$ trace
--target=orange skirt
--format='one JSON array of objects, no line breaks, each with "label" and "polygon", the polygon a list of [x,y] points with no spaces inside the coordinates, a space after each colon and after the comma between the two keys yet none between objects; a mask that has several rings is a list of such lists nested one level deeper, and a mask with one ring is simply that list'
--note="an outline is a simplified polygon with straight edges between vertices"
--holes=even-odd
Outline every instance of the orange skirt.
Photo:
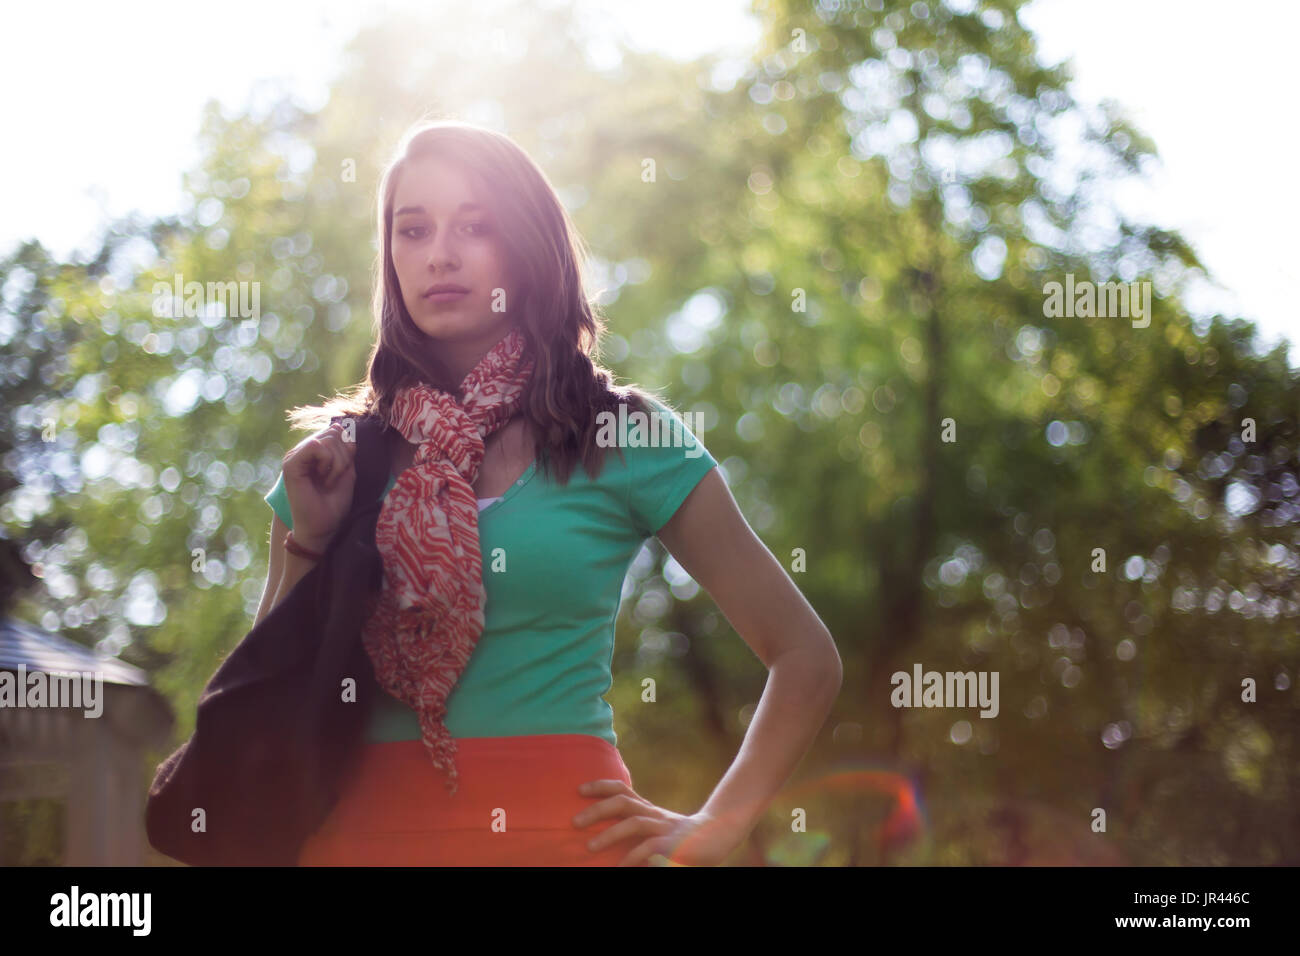
[{"label": "orange skirt", "polygon": [[445,774],[433,765],[420,740],[366,744],[356,772],[350,777],[328,819],[304,844],[297,864],[305,866],[616,866],[646,835],[634,835],[594,853],[585,844],[626,817],[606,817],[579,829],[571,820],[578,812],[608,797],[580,795],[578,785],[601,778],[633,783],[617,748],[601,737],[583,734],[550,734],[503,737],[456,739],[459,791],[454,797],[447,791]]}]

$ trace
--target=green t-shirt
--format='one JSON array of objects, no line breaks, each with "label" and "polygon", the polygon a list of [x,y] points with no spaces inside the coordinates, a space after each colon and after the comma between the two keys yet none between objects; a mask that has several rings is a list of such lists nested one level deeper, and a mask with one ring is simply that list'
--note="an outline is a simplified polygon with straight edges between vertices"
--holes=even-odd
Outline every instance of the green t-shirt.
[{"label": "green t-shirt", "polygon": [[[445,723],[453,738],[575,733],[598,736],[617,746],[612,709],[603,698],[610,688],[615,626],[627,570],[643,543],[666,524],[690,492],[717,463],[692,428],[654,400],[651,404],[677,423],[676,446],[661,427],[658,445],[639,447],[607,448],[599,476],[593,481],[579,463],[564,487],[533,463],[504,495],[479,512],[479,534],[486,602],[484,630],[449,700]],[[384,693],[375,707],[367,738],[373,742],[415,740],[421,737],[415,711]],[[266,500],[288,527],[293,523],[282,473]],[[391,475],[384,496],[396,481]]]}]

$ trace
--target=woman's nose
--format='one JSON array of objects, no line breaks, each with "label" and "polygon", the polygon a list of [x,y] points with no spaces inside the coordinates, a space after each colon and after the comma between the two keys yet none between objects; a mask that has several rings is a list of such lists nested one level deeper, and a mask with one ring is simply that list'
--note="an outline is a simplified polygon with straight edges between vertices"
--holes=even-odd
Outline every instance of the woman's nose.
[{"label": "woman's nose", "polygon": [[427,262],[430,269],[436,269],[440,267],[445,267],[450,268],[455,266],[456,262],[456,257],[451,251],[442,247],[435,241],[434,245],[431,248]]}]

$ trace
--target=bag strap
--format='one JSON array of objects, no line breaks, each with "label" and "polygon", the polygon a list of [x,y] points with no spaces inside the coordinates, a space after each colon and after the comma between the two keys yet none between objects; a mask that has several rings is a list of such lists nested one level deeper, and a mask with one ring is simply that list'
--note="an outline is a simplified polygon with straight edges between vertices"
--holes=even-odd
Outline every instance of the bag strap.
[{"label": "bag strap", "polygon": [[390,428],[375,415],[356,416],[352,415],[341,415],[332,417],[331,422],[341,422],[347,427],[350,421],[357,448],[354,463],[356,474],[353,498],[349,510],[349,517],[378,500],[383,493],[391,472],[391,466],[387,433]]}]

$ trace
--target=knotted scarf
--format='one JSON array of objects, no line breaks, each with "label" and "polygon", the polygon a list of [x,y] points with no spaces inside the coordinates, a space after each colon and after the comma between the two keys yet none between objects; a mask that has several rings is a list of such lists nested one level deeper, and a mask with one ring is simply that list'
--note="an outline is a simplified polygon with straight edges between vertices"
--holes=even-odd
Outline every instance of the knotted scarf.
[{"label": "knotted scarf", "polygon": [[446,772],[451,793],[457,792],[456,746],[444,724],[447,699],[462,673],[483,629],[486,597],[482,582],[477,499],[472,487],[484,455],[484,440],[515,415],[535,363],[524,354],[525,339],[518,328],[512,328],[463,380],[456,396],[424,383],[402,388],[395,396],[389,421],[408,441],[418,445],[412,465],[401,472],[387,496],[377,521],[375,539],[384,570],[383,586],[361,634],[380,686],[417,712],[424,744],[434,764]]}]

